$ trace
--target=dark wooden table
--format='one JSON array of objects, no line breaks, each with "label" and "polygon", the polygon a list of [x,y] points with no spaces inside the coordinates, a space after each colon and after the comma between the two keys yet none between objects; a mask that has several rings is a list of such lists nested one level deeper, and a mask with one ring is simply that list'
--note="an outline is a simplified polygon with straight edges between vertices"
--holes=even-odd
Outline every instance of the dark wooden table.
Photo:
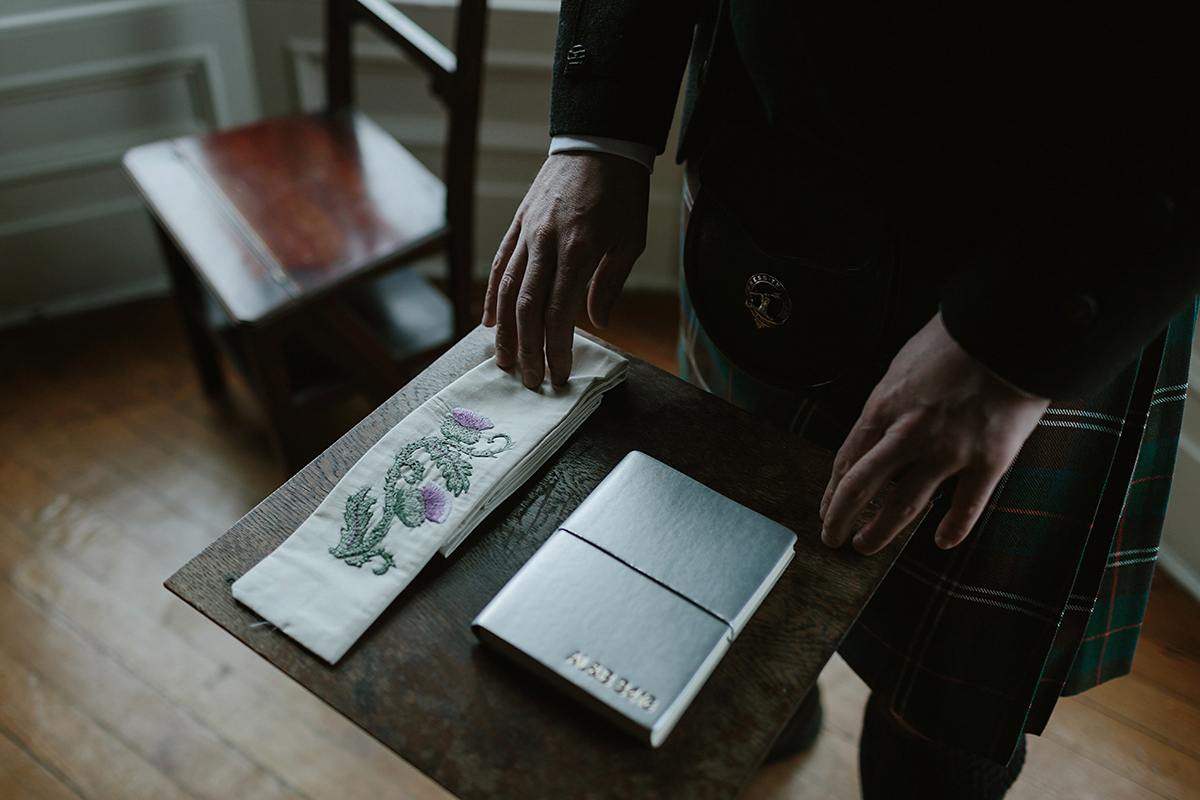
[{"label": "dark wooden table", "polygon": [[[533,798],[731,798],[748,782],[774,740],[899,552],[908,531],[882,553],[866,559],[847,548],[833,552],[820,543],[817,509],[833,456],[633,357],[626,382],[609,393],[598,411],[532,479],[497,509],[450,559],[436,558],[333,668],[268,626],[232,598],[229,585],[283,541],[311,512],[353,463],[392,426],[444,386],[491,355],[492,331],[478,328],[168,580],[166,586],[450,791],[465,799]],[[650,750],[477,644],[468,623],[614,465],[631,449],[639,449],[785,525],[799,534],[796,557],[661,749]]]}]

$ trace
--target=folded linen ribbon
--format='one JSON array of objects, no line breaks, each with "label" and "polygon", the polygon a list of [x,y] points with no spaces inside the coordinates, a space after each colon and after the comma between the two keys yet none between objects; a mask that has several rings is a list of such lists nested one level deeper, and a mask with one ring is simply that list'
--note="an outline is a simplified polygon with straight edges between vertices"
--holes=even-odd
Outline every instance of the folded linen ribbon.
[{"label": "folded linen ribbon", "polygon": [[439,549],[446,555],[455,549],[486,515],[539,468],[599,405],[603,393],[624,379],[627,360],[608,349],[576,335],[573,348],[574,370],[566,386],[556,387],[545,381],[537,392],[525,389],[517,373],[498,370],[492,358],[463,375],[412,412],[379,440],[348,472],[288,539],[233,584],[233,596],[330,664],[336,663]]}]

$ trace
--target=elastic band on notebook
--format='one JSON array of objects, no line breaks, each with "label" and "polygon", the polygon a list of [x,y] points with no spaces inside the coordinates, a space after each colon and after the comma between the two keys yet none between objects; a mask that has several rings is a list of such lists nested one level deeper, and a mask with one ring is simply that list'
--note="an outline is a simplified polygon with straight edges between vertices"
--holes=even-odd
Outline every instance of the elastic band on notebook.
[{"label": "elastic band on notebook", "polygon": [[581,536],[565,528],[559,528],[558,530],[569,534],[575,538],[589,545],[624,565],[687,602],[722,623],[729,629],[731,641],[736,638],[736,632],[731,623],[720,616],[669,585],[651,575],[612,552]]}]

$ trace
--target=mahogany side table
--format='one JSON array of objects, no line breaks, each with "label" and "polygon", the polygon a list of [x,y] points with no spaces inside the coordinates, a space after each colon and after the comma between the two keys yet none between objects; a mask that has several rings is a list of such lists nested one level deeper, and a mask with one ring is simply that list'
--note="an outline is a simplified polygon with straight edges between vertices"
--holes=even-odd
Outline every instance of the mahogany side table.
[{"label": "mahogany side table", "polygon": [[[523,486],[490,515],[450,559],[435,558],[335,667],[324,663],[231,598],[230,584],[282,542],[310,513],[353,463],[407,413],[492,353],[492,330],[475,330],[166,581],[168,588],[450,791],[467,800],[558,798],[733,798],[750,779],[775,739],[904,545],[915,523],[882,552],[867,558],[847,548],[833,552],[819,541],[818,507],[833,455],[631,356],[627,380],[607,394],[598,412]],[[613,466],[630,450],[639,449],[796,531],[797,556],[661,748],[651,750],[480,645],[470,632],[469,622]]]}]

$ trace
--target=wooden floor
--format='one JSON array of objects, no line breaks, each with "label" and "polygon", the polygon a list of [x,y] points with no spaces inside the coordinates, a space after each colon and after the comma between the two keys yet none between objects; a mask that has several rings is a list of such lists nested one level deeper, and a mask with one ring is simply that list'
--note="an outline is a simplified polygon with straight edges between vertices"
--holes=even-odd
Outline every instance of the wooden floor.
[{"label": "wooden floor", "polygon": [[[281,481],[244,395],[219,408],[201,397],[169,302],[148,301],[114,310],[0,332],[0,799],[57,798],[367,799],[447,797],[443,791],[165,591],[161,582]],[[1134,675],[1061,703],[1045,736],[1030,741],[1028,766],[1010,798],[1198,798],[1200,789],[1200,608],[1162,576],[1156,584]],[[865,688],[841,661],[833,662],[823,676],[826,728],[811,753],[761,770],[747,798],[857,798],[856,741]],[[614,318],[612,340],[669,368],[673,365],[674,307],[664,299],[631,297]]]}]

